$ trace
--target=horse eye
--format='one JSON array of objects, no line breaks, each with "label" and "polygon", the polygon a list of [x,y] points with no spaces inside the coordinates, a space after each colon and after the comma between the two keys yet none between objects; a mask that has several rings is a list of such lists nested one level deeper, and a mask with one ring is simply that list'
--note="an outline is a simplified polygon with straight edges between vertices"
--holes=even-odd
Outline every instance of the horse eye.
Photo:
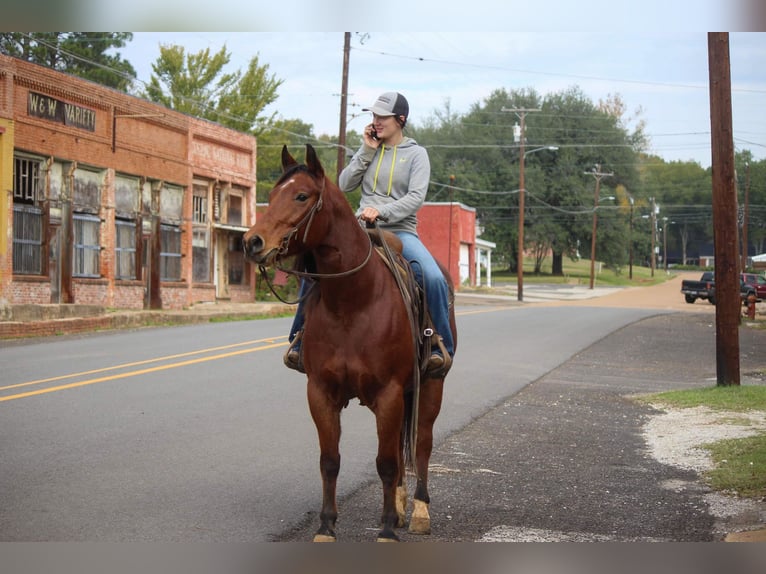
[{"label": "horse eye", "polygon": [[308,200],[309,196],[308,194],[301,192],[296,195],[296,200],[302,202],[306,202],[304,201]]}]

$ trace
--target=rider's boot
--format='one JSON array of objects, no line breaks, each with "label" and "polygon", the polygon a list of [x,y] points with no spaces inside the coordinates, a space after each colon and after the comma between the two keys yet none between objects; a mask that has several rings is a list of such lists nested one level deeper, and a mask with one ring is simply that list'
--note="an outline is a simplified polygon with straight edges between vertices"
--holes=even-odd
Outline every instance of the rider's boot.
[{"label": "rider's boot", "polygon": [[289,368],[305,374],[305,371],[303,363],[302,348],[301,342],[303,333],[303,330],[299,330],[287,350],[283,358],[284,364]]}]

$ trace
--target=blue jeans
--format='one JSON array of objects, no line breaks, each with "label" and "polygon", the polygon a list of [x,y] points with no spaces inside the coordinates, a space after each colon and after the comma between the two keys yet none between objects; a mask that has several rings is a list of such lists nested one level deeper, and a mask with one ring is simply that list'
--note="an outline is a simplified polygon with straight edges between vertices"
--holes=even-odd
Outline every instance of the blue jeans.
[{"label": "blue jeans", "polygon": [[[450,355],[454,355],[454,341],[449,319],[449,287],[445,277],[436,261],[416,235],[406,232],[396,232],[403,245],[403,256],[409,261],[418,282],[422,287],[425,279],[425,287],[428,308],[436,331],[442,338],[445,346]],[[292,341],[297,333],[302,329],[304,321],[303,306],[302,301],[298,306],[288,339]],[[306,291],[306,281],[302,281],[298,296],[302,298]]]}]

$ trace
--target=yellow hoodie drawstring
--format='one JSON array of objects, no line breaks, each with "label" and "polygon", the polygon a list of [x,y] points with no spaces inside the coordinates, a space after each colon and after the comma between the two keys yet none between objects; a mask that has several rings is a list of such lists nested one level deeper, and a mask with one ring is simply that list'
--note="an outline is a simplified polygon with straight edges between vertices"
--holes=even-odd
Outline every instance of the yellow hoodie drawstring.
[{"label": "yellow hoodie drawstring", "polygon": [[[397,146],[394,146],[393,151],[393,155],[391,163],[387,193],[387,197],[391,195],[393,178],[393,173],[395,165],[397,150]],[[385,150],[385,144],[381,144],[382,150],[379,155],[379,159],[377,163],[375,172],[374,177],[374,181],[372,193],[374,195],[376,190],[379,172]]]}]

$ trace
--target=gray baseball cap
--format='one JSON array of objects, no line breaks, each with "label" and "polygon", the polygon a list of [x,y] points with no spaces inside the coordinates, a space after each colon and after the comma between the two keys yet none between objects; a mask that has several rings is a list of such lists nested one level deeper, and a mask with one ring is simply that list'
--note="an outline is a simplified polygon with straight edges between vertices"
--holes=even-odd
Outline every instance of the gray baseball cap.
[{"label": "gray baseball cap", "polygon": [[397,92],[386,92],[378,97],[375,103],[370,108],[363,108],[363,111],[370,111],[379,116],[405,116],[407,119],[409,112],[409,106],[405,97],[401,94]]}]

